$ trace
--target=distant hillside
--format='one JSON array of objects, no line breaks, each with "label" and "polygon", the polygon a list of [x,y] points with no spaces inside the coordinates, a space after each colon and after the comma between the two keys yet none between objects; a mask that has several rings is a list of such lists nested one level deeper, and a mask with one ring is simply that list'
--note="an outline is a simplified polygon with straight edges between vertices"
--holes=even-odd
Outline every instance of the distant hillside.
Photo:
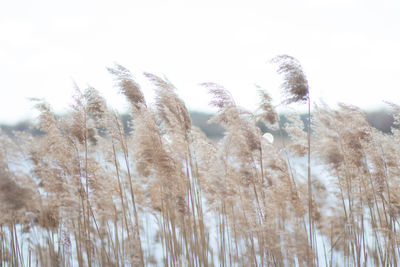
[{"label": "distant hillside", "polygon": [[[190,112],[192,120],[192,124],[200,128],[209,138],[214,139],[220,139],[223,135],[223,128],[217,124],[209,124],[208,121],[212,116],[212,114],[193,111],[194,112]],[[392,126],[394,121],[393,116],[384,110],[377,111],[367,112],[367,120],[371,126],[376,128],[381,131],[386,133],[390,132]],[[0,124],[0,128],[5,132],[10,135],[15,131],[30,132],[35,135],[39,135],[41,132],[37,128],[33,127],[32,122],[28,121],[23,121],[15,124],[11,125]],[[129,124],[130,125],[131,116],[124,114],[122,116],[125,131],[128,133],[130,132]],[[259,126],[262,132],[270,131],[261,123],[257,126]],[[307,115],[302,113],[301,118],[307,126]],[[287,122],[285,115],[280,115],[281,122],[284,124]]]},{"label": "distant hillside", "polygon": [[[215,139],[221,138],[223,135],[223,131],[222,127],[216,124],[208,124],[207,122],[212,116],[212,114],[196,112],[191,112],[192,124],[202,129],[205,134],[210,138]],[[390,132],[394,121],[393,116],[384,110],[377,111],[367,112],[367,120],[371,126],[383,132],[388,133]],[[269,130],[264,124],[260,123],[258,125],[262,132],[271,132],[275,135],[279,135],[280,133]],[[301,118],[305,125],[305,130],[308,124],[307,118],[307,114],[302,114]],[[280,120],[283,125],[287,123],[288,121],[285,115],[280,115]]]},{"label": "distant hillside", "polygon": [[192,120],[192,124],[200,128],[207,136],[208,137],[214,139],[218,139],[222,137],[223,135],[223,129],[220,125],[216,124],[212,124],[208,123],[208,121],[212,116],[212,114],[206,113],[196,112],[192,112],[190,113]]}]

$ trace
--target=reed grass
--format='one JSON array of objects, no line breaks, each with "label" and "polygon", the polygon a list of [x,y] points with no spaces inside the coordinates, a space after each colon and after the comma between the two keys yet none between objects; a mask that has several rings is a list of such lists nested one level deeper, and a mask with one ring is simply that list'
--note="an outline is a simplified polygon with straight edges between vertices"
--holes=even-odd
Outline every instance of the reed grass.
[{"label": "reed grass", "polygon": [[[266,266],[399,266],[400,168],[400,107],[390,103],[396,121],[391,133],[383,133],[373,128],[367,123],[365,114],[358,107],[342,104],[335,110],[323,104],[312,106],[307,79],[299,62],[292,57],[284,55],[273,59],[283,77],[284,98],[280,105],[274,106],[268,92],[260,87],[260,104],[258,112],[254,114],[238,106],[227,89],[215,83],[203,83],[211,95],[211,104],[219,110],[211,120],[224,128],[224,137],[217,141],[208,139],[199,129],[192,125],[188,110],[170,81],[150,73],[143,73],[157,93],[154,105],[148,104],[134,75],[119,64],[109,69],[120,91],[128,99],[133,120],[130,133],[125,132],[120,115],[110,108],[95,88],[80,89],[76,85],[70,112],[65,116],[56,116],[47,102],[34,99],[39,114],[37,126],[41,135],[17,132],[12,136],[0,132],[0,266]],[[304,104],[308,107],[308,122],[305,126],[297,114],[289,115],[289,123],[281,125],[277,110],[281,105]],[[257,125],[261,121],[282,134],[274,143],[266,140]]]}]

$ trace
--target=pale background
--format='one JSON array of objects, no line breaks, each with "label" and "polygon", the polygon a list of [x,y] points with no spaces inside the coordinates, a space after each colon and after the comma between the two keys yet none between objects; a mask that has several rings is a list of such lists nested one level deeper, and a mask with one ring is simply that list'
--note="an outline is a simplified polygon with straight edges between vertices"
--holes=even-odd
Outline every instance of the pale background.
[{"label": "pale background", "polygon": [[[29,1],[1,0],[0,5],[0,123],[10,123],[34,116],[28,97],[45,98],[57,112],[64,112],[71,102],[74,81],[83,89],[90,85],[98,89],[112,107],[124,112],[128,106],[118,91],[106,69],[116,62],[128,68],[141,80],[140,73],[146,71],[165,76],[175,84],[181,97],[191,110],[212,111],[208,106],[210,98],[206,89],[197,85],[202,82],[217,82],[229,89],[239,105],[252,110],[256,108],[258,100],[254,84],[259,84],[272,93],[275,100],[279,104],[279,80],[274,67],[267,62],[278,54],[288,54],[300,60],[309,79],[312,100],[317,102],[321,99],[333,106],[339,101],[354,104],[366,109],[375,109],[384,106],[383,99],[400,104],[400,1],[337,0],[277,1],[234,0],[226,1],[211,0],[191,1],[148,0],[144,1],[84,1],[80,0],[58,1]],[[144,91],[150,102],[152,97],[152,89],[145,86]]]}]

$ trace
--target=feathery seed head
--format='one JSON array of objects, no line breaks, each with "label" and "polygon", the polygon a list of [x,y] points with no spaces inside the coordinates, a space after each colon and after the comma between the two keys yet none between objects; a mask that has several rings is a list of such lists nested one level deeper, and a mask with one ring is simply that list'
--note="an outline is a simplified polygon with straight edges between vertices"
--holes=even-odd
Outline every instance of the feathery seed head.
[{"label": "feathery seed head", "polygon": [[226,108],[230,106],[236,106],[235,102],[233,99],[232,95],[222,86],[218,84],[210,82],[206,83],[203,83],[199,84],[209,89],[209,93],[213,96],[213,100],[210,103],[210,105],[214,106],[220,109]]},{"label": "feathery seed head", "polygon": [[84,92],[84,96],[86,100],[87,104],[87,110],[95,119],[99,119],[103,118],[105,113],[107,109],[106,104],[104,98],[100,96],[99,92],[94,88],[92,87],[88,87]]},{"label": "feathery seed head", "polygon": [[170,130],[175,128],[179,125],[185,136],[190,130],[191,126],[191,119],[188,111],[184,103],[178,96],[175,91],[175,86],[169,81],[165,78],[163,79],[151,73],[145,72],[144,74],[156,87],[156,104],[158,113],[162,120],[167,126]]},{"label": "feathery seed head", "polygon": [[0,170],[0,205],[2,206],[4,205],[6,209],[17,211],[27,206],[27,204],[31,199],[31,193],[28,189],[21,186],[15,182],[11,175],[1,163]]},{"label": "feathery seed head", "polygon": [[134,81],[131,72],[127,69],[121,65],[115,64],[115,68],[108,68],[108,70],[111,74],[115,76],[115,80],[117,81],[117,85],[119,86],[121,91],[128,99],[133,107],[138,111],[142,106],[146,107],[144,96],[138,83]]},{"label": "feathery seed head", "polygon": [[273,125],[278,122],[278,116],[276,111],[273,105],[272,104],[272,99],[270,95],[264,90],[259,89],[258,91],[261,101],[259,106],[262,111],[262,113],[258,116],[262,119],[261,120],[270,124]]},{"label": "feathery seed head", "polygon": [[288,55],[279,55],[272,59],[271,62],[278,64],[278,68],[277,72],[284,75],[284,80],[281,86],[282,87],[286,100],[283,102],[287,104],[298,102],[304,102],[308,100],[309,94],[309,87],[307,79],[304,73],[301,65],[299,61],[293,57]]}]

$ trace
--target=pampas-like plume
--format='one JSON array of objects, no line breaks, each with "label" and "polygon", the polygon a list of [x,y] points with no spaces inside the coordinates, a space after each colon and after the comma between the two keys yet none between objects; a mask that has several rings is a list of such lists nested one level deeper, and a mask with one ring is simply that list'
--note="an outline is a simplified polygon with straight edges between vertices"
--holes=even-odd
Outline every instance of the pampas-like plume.
[{"label": "pampas-like plume", "polygon": [[14,179],[11,175],[6,169],[5,166],[0,165],[0,211],[3,207],[7,210],[8,209],[12,211],[16,211],[23,208],[27,206],[27,204],[31,199],[32,194],[28,189],[23,187],[16,183]]},{"label": "pampas-like plume", "polygon": [[84,97],[86,101],[87,111],[94,119],[98,119],[98,120],[102,119],[105,115],[107,108],[104,98],[100,96],[99,92],[94,88],[92,87],[88,87],[84,92]]},{"label": "pampas-like plume", "polygon": [[303,102],[307,101],[309,92],[309,88],[307,79],[304,73],[301,65],[299,61],[293,57],[288,55],[278,55],[270,61],[278,64],[278,73],[283,75],[284,80],[281,86],[282,89],[286,98],[284,103],[288,104],[296,102]]},{"label": "pampas-like plume", "polygon": [[188,111],[184,103],[178,96],[175,91],[175,87],[172,83],[165,79],[165,80],[153,74],[147,72],[143,74],[152,82],[157,86],[156,92],[157,94],[156,99],[156,103],[157,109],[161,117],[162,121],[166,124],[168,128],[173,129],[179,126],[182,132],[186,135],[190,131],[191,125],[191,119]]},{"label": "pampas-like plume", "polygon": [[217,107],[220,110],[229,106],[236,106],[236,104],[232,96],[228,90],[227,90],[222,86],[218,84],[210,82],[206,82],[208,83],[202,83],[201,85],[209,89],[209,93],[213,96],[212,102],[211,100],[210,105]]},{"label": "pampas-like plume", "polygon": [[39,128],[41,131],[49,133],[50,132],[56,127],[56,120],[55,115],[52,110],[50,105],[44,100],[43,99],[31,98],[30,100],[35,103],[34,108],[38,110],[40,112],[39,119]]},{"label": "pampas-like plume", "polygon": [[272,125],[274,125],[278,122],[279,118],[277,113],[273,105],[272,104],[272,99],[270,95],[264,90],[263,89],[262,91],[260,87],[257,88],[259,88],[258,92],[261,100],[259,107],[262,112],[258,116],[261,120]]},{"label": "pampas-like plume", "polygon": [[145,100],[139,84],[134,81],[131,72],[127,69],[121,65],[115,64],[115,68],[108,68],[108,71],[114,76],[118,86],[119,86],[121,91],[128,99],[133,107],[137,110],[141,109],[141,107],[146,106]]},{"label": "pampas-like plume", "polygon": [[303,122],[300,117],[296,114],[289,114],[288,119],[291,123],[286,124],[284,128],[291,140],[291,141],[288,145],[289,151],[290,149],[294,156],[299,156],[301,157],[306,155],[307,153],[307,132],[304,131],[305,126]]}]

